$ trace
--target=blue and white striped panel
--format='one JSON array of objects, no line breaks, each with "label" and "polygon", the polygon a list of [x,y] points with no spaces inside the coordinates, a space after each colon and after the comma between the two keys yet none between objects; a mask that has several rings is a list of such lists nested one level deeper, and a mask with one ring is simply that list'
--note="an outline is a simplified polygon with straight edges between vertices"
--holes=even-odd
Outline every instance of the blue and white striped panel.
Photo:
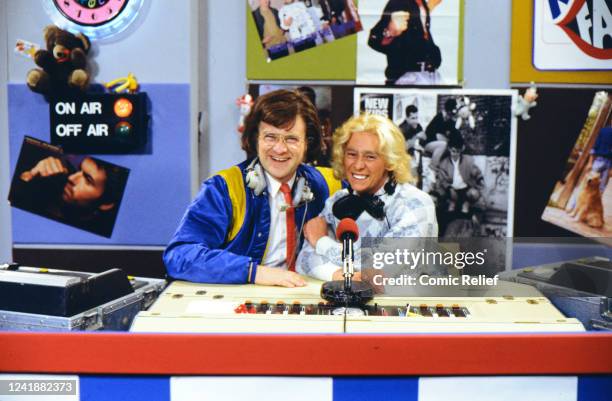
[{"label": "blue and white striped panel", "polygon": [[420,378],[419,383],[419,401],[445,401],[449,400],[460,401],[489,401],[493,400],[500,401],[520,400],[527,401],[577,401],[577,377],[548,376],[542,377],[507,377],[436,377]]},{"label": "blue and white striped panel", "polygon": [[241,401],[245,400],[260,401],[310,400],[315,401],[454,401],[608,401],[612,400],[612,376],[525,376],[407,377],[261,377],[255,376],[243,377],[221,376],[194,377],[140,376],[86,376],[24,375],[0,374],[0,380],[48,379],[78,379],[77,396],[12,396],[0,395],[0,401],[207,401]]},{"label": "blue and white striped panel", "polygon": [[285,377],[172,377],[170,387],[171,400],[192,401],[223,401],[246,400],[284,401],[332,401],[333,378]]}]

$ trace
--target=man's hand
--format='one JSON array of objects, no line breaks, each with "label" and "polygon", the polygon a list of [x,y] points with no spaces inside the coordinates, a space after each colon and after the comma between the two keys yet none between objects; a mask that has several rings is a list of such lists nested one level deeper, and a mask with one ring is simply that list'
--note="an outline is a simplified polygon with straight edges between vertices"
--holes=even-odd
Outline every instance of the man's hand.
[{"label": "man's hand", "polygon": [[30,170],[23,172],[20,176],[20,180],[27,182],[38,176],[43,177],[48,177],[57,175],[62,174],[67,174],[68,172],[67,168],[63,165],[59,158],[53,157],[48,157],[36,163],[35,167]]},{"label": "man's hand", "polygon": [[[332,278],[333,281],[344,280],[343,271],[342,269],[338,269],[333,273]],[[352,278],[353,281],[361,281],[361,272],[357,271],[359,272],[354,272],[354,274]]]},{"label": "man's hand", "polygon": [[396,11],[391,14],[391,18],[387,28],[387,32],[388,36],[392,37],[396,37],[398,36],[408,29],[408,21],[411,14],[405,11]]},{"label": "man's hand", "polygon": [[289,288],[306,286],[306,282],[303,277],[296,273],[278,268],[269,267],[264,265],[258,265],[255,280],[255,284],[275,286],[289,287]]},{"label": "man's hand", "polygon": [[362,273],[361,280],[369,284],[373,289],[375,294],[384,294],[385,290],[384,286],[379,284],[379,285],[375,284],[375,276],[380,276],[378,282],[384,277],[384,271],[371,268],[362,269]]},{"label": "man's hand", "polygon": [[289,27],[289,25],[290,27],[293,21],[293,18],[292,17],[288,17],[284,19],[283,22],[284,25]]},{"label": "man's hand", "polygon": [[308,221],[305,225],[304,230],[304,234],[309,243],[314,247],[316,247],[316,243],[321,237],[326,236],[328,232],[328,228],[326,220],[322,217],[317,217]]}]

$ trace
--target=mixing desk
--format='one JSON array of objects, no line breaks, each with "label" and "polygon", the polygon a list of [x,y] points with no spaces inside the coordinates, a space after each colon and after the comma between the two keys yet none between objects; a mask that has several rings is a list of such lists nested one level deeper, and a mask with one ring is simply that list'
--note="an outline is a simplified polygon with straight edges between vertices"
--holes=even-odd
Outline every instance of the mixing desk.
[{"label": "mixing desk", "polygon": [[296,288],[269,287],[254,285],[221,285],[199,284],[176,281],[169,285],[149,311],[139,312],[130,331],[141,332],[265,333],[394,333],[461,332],[569,332],[585,331],[577,319],[566,318],[544,297],[535,288],[516,283],[500,282],[498,286],[471,290],[463,297],[400,297],[378,296],[361,308],[334,306],[322,300],[319,295],[322,282],[309,279],[307,286]]}]

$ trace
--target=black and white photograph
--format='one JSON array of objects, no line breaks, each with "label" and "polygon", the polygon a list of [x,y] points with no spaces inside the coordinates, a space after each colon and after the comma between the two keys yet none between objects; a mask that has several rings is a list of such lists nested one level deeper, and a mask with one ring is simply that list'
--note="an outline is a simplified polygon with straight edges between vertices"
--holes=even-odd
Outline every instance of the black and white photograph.
[{"label": "black and white photograph", "polygon": [[362,112],[377,113],[387,116],[399,127],[405,137],[407,150],[411,157],[411,170],[414,185],[430,194],[436,204],[439,229],[439,236],[443,238],[479,236],[500,238],[512,236],[516,134],[516,122],[511,110],[517,92],[510,90],[437,90],[357,88],[355,92],[355,113]]},{"label": "black and white photograph", "polygon": [[87,231],[106,237],[111,237],[117,215],[123,196],[129,173],[129,169],[89,156],[64,154],[61,148],[34,138],[26,136],[23,141],[10,189],[9,200],[11,206]]},{"label": "black and white photograph", "polygon": [[439,85],[457,85],[461,80],[459,69],[462,42],[460,28],[461,13],[460,0],[360,0],[359,5],[359,14],[362,19],[363,31],[358,34],[357,57],[357,83],[367,85],[424,86]]},{"label": "black and white photograph", "polygon": [[268,62],[277,59],[331,42],[356,33],[362,29],[360,18],[354,0],[248,0],[261,43],[267,54]]}]

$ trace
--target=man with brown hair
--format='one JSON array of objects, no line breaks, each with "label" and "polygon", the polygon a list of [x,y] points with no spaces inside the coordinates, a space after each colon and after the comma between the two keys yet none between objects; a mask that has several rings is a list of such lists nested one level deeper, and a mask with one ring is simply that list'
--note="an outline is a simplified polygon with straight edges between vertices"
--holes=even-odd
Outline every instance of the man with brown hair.
[{"label": "man with brown hair", "polygon": [[241,138],[243,150],[247,153],[247,160],[226,170],[221,171],[204,182],[198,195],[185,214],[178,229],[164,253],[164,259],[168,273],[173,278],[205,283],[251,283],[292,287],[305,285],[305,280],[295,272],[295,260],[304,223],[319,214],[328,196],[340,188],[340,182],[334,179],[330,169],[311,167],[302,163],[315,159],[321,148],[321,131],[316,109],[308,99],[297,91],[278,90],[259,97],[245,120],[245,129]]},{"label": "man with brown hair", "polygon": [[449,132],[448,151],[442,156],[436,169],[436,181],[432,195],[439,201],[447,203],[448,212],[452,212],[459,211],[465,214],[469,213],[472,206],[476,205],[481,198],[484,187],[484,179],[481,170],[476,164],[472,156],[464,155],[465,143],[463,138],[458,130],[454,128]]}]

